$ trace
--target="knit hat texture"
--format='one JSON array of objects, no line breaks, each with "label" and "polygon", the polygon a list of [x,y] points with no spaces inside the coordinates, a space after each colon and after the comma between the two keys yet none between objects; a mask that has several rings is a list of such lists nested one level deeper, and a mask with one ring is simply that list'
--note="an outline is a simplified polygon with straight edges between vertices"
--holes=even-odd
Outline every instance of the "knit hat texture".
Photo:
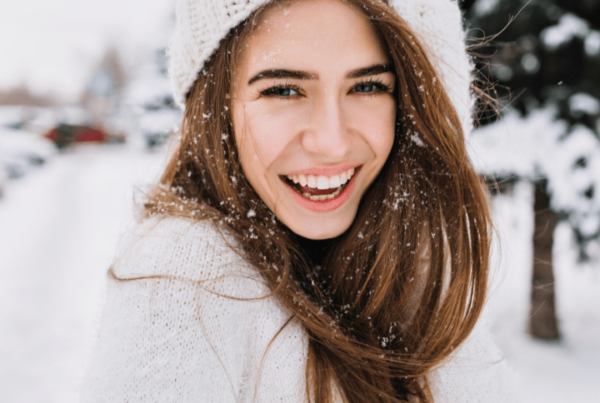
[{"label": "knit hat texture", "polygon": [[[472,119],[474,100],[470,87],[472,78],[473,64],[466,51],[463,19],[457,0],[390,0],[389,3],[408,24],[427,49],[430,59],[438,72],[440,81],[444,84],[460,118],[465,133],[469,133],[472,127]],[[258,8],[271,0],[177,0],[176,11],[176,25],[169,51],[170,59],[169,71],[175,99],[178,104],[185,105],[186,97],[204,64],[217,49],[230,30],[246,19]]]}]

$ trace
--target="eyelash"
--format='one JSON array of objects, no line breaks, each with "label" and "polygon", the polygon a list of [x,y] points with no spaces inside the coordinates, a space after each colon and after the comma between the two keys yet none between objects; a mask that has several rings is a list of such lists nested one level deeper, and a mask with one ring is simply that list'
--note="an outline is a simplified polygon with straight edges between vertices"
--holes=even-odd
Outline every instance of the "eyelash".
[{"label": "eyelash", "polygon": [[[376,88],[376,90],[384,92],[388,92],[388,93],[392,91],[392,87],[391,86],[384,83],[381,79],[377,78],[369,78],[371,79],[361,81],[355,84],[353,88],[353,90],[357,87],[359,86],[372,85]],[[364,93],[367,95],[371,95],[376,91],[371,92]],[[356,91],[352,91],[350,92],[354,92]]]},{"label": "eyelash", "polygon": [[[353,93],[363,93],[355,91],[356,87],[368,85],[372,85],[376,87],[376,91],[366,92],[363,94],[367,95],[372,96],[374,92],[378,92],[379,91],[388,93],[392,91],[392,87],[384,83],[381,79],[375,78],[370,78],[370,79],[361,81],[356,83],[350,92]],[[289,98],[295,95],[287,96],[281,96],[277,94],[277,91],[288,90],[293,90],[300,94],[302,88],[300,86],[294,85],[290,83],[275,85],[266,89],[262,90],[259,94],[261,97],[266,96],[274,96],[282,98]]]},{"label": "eyelash", "polygon": [[283,84],[275,85],[266,89],[261,91],[259,95],[262,97],[263,96],[274,96],[284,98],[288,98],[290,97],[280,96],[276,93],[277,91],[286,90],[293,90],[299,93],[301,92],[301,87],[299,86],[294,85],[290,83],[285,83],[287,84]]}]

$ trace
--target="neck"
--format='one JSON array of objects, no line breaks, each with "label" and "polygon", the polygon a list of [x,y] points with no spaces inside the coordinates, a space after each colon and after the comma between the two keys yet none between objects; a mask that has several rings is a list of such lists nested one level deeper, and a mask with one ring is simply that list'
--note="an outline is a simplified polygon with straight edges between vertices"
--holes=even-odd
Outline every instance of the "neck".
[{"label": "neck", "polygon": [[322,264],[327,252],[335,239],[317,240],[313,240],[298,236],[297,239],[305,254],[305,256],[312,266],[319,266]]}]

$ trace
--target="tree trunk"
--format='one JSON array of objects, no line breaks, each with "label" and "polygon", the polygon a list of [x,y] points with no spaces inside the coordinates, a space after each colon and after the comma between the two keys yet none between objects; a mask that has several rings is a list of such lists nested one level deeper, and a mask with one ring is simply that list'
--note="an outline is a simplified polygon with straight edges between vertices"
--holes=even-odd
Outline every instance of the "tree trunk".
[{"label": "tree trunk", "polygon": [[555,293],[552,256],[553,233],[557,222],[557,216],[550,208],[550,198],[547,192],[547,181],[546,179],[535,182],[534,223],[533,250],[533,268],[531,298],[531,305],[529,329],[531,335],[535,338],[546,340],[558,340],[560,337],[555,305]]}]

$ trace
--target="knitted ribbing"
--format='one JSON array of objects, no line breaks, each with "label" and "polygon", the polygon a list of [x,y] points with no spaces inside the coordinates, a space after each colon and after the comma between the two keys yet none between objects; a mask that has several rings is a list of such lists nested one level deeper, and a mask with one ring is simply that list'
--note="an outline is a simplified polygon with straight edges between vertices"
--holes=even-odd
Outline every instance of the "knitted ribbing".
[{"label": "knitted ribbing", "polygon": [[[233,239],[225,238],[210,224],[174,218],[148,220],[123,242],[113,270],[118,277],[136,280],[124,281],[109,279],[106,299],[95,349],[81,393],[82,403],[117,402],[173,402],[182,403],[215,402],[242,403],[307,402],[305,377],[308,337],[301,324],[293,319],[273,341],[290,316],[275,297],[247,300],[267,295],[270,291],[256,269],[244,262]],[[452,358],[430,376],[431,383],[436,403],[493,403],[518,402],[508,369],[485,327],[478,326]]]},{"label": "knitted ribbing", "polygon": [[[390,0],[391,5],[408,24],[425,46],[439,76],[439,83],[445,86],[461,120],[464,132],[468,134],[471,130],[474,101],[470,89],[473,65],[466,51],[462,16],[456,0]],[[175,99],[180,105],[184,105],[186,95],[194,83],[206,60],[211,56],[228,33],[254,11],[270,0],[178,0],[176,10],[176,26],[169,51],[170,59],[170,75]]]},{"label": "knitted ribbing", "polygon": [[250,16],[250,14],[270,0],[178,0],[176,6],[176,23],[174,33],[168,53],[170,57],[169,73],[172,83],[175,100],[181,105],[185,104],[185,96],[190,89],[207,59],[211,56],[228,33],[241,22]]}]

